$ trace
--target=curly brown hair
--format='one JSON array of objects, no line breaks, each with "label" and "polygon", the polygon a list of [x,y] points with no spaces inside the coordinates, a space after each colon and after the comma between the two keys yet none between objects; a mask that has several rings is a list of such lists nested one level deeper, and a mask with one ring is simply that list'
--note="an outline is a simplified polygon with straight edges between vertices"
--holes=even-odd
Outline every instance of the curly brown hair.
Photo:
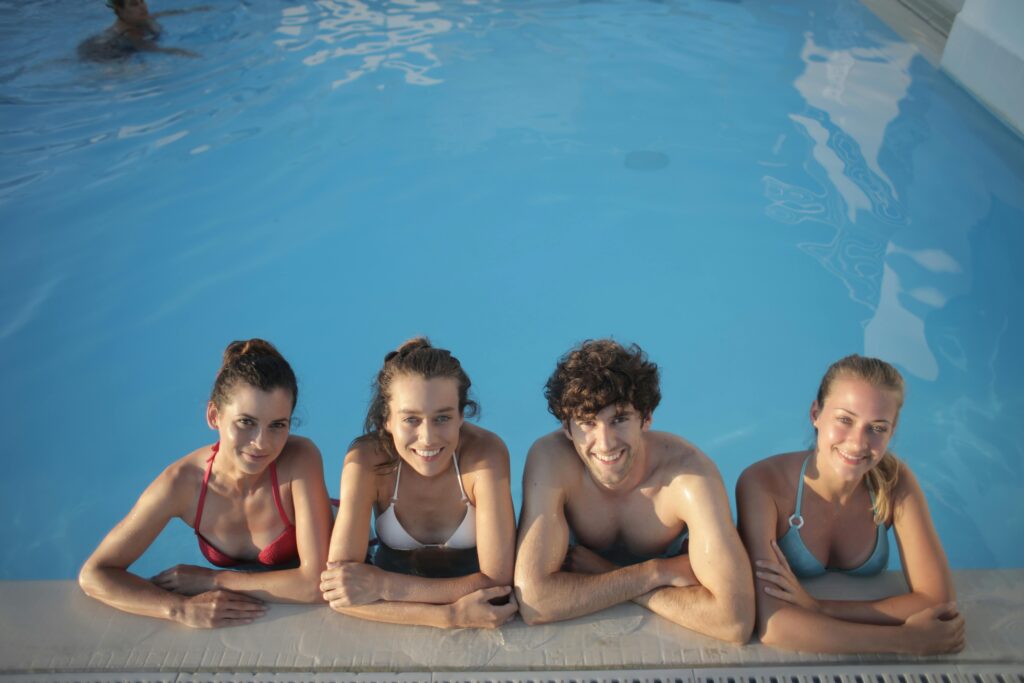
[{"label": "curly brown hair", "polygon": [[656,364],[648,360],[646,355],[638,345],[632,343],[628,348],[611,339],[585,340],[561,357],[546,383],[544,391],[549,410],[563,425],[573,418],[595,415],[609,405],[630,405],[639,412],[644,420],[648,420],[660,402],[659,372]]}]

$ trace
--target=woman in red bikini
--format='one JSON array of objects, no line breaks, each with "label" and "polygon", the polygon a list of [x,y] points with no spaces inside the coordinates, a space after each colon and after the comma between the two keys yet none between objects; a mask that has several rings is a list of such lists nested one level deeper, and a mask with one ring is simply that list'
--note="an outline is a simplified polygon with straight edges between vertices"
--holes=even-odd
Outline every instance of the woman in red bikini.
[{"label": "woman in red bikini", "polygon": [[[123,611],[173,620],[191,627],[208,628],[249,623],[266,612],[264,602],[320,602],[319,579],[327,555],[331,518],[320,453],[310,440],[289,433],[298,388],[290,365],[270,343],[259,339],[232,342],[227,348],[207,408],[207,423],[220,434],[217,443],[199,448],[172,464],[145,490],[129,514],[106,537],[80,570],[79,582],[86,594]],[[217,569],[186,565],[175,566],[148,580],[128,572],[128,567],[148,548],[170,520],[177,516],[194,528],[201,552]]]}]

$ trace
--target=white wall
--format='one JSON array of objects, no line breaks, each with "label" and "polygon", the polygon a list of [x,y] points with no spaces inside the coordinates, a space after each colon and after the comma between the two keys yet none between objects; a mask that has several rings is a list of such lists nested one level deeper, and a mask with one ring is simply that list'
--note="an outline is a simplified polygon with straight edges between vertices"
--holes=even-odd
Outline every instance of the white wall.
[{"label": "white wall", "polygon": [[1024,0],[965,0],[962,9],[957,15],[942,56],[941,65],[947,72],[1020,133],[1024,135]]}]

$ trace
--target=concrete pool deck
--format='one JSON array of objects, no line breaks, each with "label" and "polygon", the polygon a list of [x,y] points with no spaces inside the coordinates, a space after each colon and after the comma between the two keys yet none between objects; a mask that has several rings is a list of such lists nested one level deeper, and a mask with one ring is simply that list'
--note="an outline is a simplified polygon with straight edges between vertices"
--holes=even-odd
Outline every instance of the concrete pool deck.
[{"label": "concrete pool deck", "polygon": [[[1024,570],[971,570],[955,572],[960,607],[968,623],[968,646],[960,654],[938,657],[817,655],[777,651],[756,643],[738,647],[697,635],[630,603],[564,623],[530,627],[518,619],[495,631],[465,629],[448,631],[422,627],[376,624],[336,614],[324,606],[272,605],[264,619],[247,626],[210,631],[192,630],[169,622],[125,614],[85,597],[74,581],[0,581],[0,681],[52,680],[56,681],[331,680],[388,681],[653,680],[771,680],[780,675],[865,672],[902,671],[905,680],[1022,682],[1024,678]],[[809,585],[819,596],[840,597],[855,592],[879,597],[905,589],[901,575],[893,571],[874,580],[829,575]]]}]

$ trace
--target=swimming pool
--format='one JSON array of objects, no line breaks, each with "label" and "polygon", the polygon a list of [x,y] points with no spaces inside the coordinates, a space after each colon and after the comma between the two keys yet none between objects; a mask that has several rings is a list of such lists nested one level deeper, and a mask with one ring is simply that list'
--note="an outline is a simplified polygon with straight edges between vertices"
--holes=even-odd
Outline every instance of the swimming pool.
[{"label": "swimming pool", "polygon": [[[916,468],[953,567],[1024,567],[1024,514],[1021,507],[1024,394],[1022,281],[1017,262],[1024,251],[1024,143],[856,2],[596,1],[354,2],[255,0],[165,19],[166,43],[200,52],[196,60],[152,54],[112,65],[78,64],[74,46],[111,21],[101,2],[73,6],[47,1],[1,5],[0,219],[7,245],[0,257],[0,401],[10,427],[4,450],[9,483],[0,508],[5,524],[0,579],[68,578],[153,477],[173,458],[212,438],[202,414],[222,347],[231,339],[262,335],[279,345],[300,376],[299,431],[319,443],[333,494],[346,444],[359,431],[371,377],[386,351],[419,332],[456,351],[473,379],[484,425],[507,439],[518,472],[530,442],[553,427],[540,390],[558,355],[581,338],[609,335],[640,343],[662,368],[664,399],[654,426],[688,436],[718,462],[728,488],[752,460],[809,443],[807,409],[826,364],[851,351],[879,355],[897,363],[908,379],[908,400],[893,447]],[[201,559],[189,528],[175,522],[134,568],[142,574]]]}]

